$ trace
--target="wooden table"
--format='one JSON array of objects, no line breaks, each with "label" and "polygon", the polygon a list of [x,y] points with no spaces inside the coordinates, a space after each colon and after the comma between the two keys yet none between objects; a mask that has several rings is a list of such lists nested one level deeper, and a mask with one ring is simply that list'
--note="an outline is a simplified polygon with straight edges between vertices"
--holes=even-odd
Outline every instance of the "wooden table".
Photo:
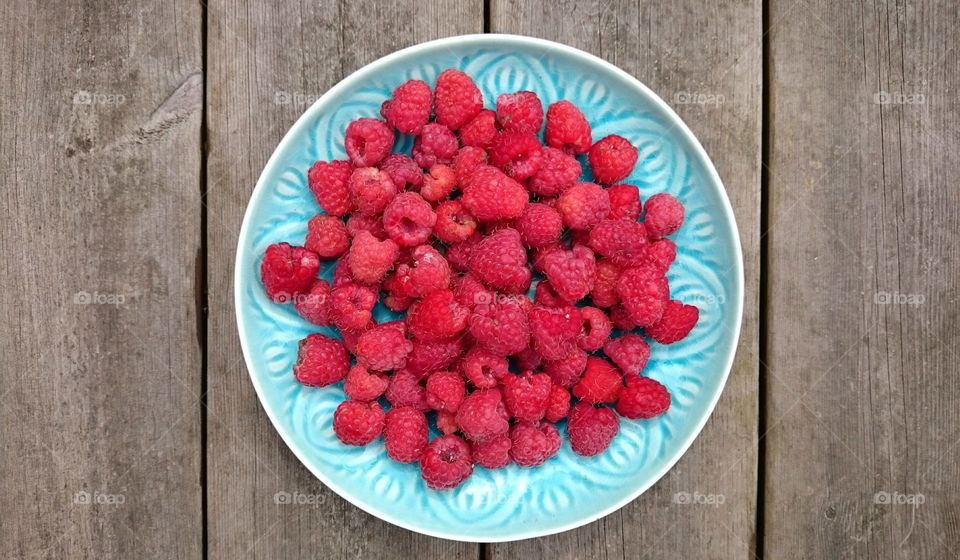
[{"label": "wooden table", "polygon": [[[960,388],[960,315],[958,311],[960,216],[960,10],[953,0],[842,1],[830,0],[641,1],[429,0],[280,2],[66,2],[15,0],[0,4],[0,196],[3,200],[0,371],[0,553],[3,558],[607,558],[960,558]],[[310,102],[351,71],[396,49],[438,37],[487,31],[541,36],[596,53],[634,75],[671,103],[704,144],[721,174],[737,214],[745,256],[746,306],[736,363],[719,405],[697,442],[662,481],[624,509],[574,532],[512,544],[476,545],[427,538],[380,522],[326,490],[288,451],[259,405],[242,360],[232,305],[233,258],[241,218],[259,171],[284,133]],[[278,491],[306,496],[302,505],[276,504]],[[714,503],[676,504],[682,492]]]}]

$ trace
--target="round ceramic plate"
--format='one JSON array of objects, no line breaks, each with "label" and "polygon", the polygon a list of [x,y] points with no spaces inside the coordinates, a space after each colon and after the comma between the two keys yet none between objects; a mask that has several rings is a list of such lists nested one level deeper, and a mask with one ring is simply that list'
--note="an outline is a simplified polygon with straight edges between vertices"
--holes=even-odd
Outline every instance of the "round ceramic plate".
[{"label": "round ceramic plate", "polygon": [[[263,407],[290,449],[322,482],[355,505],[391,523],[429,535],[458,540],[495,542],[535,537],[571,529],[611,513],[631,501],[660,479],[688,448],[711,414],[729,373],[740,328],[743,295],[742,258],[733,214],[720,179],[707,155],[688,128],[660,98],[627,73],[592,55],[552,42],[509,35],[473,35],[429,42],[391,54],[351,74],[315,102],[287,133],[268,162],[254,190],[240,231],[235,274],[235,300],[239,331],[247,366]],[[574,454],[566,441],[558,454],[538,468],[477,469],[465,483],[451,491],[432,491],[420,479],[417,464],[401,464],[388,460],[382,440],[361,448],[342,445],[332,431],[332,413],[344,398],[342,384],[316,389],[297,384],[291,372],[299,340],[312,332],[337,333],[305,322],[291,306],[270,303],[259,279],[260,260],[267,246],[281,241],[302,245],[308,219],[320,211],[307,185],[306,172],[316,160],[346,159],[343,140],[347,124],[358,117],[378,117],[381,104],[406,79],[423,79],[432,85],[443,68],[456,67],[472,76],[483,92],[485,105],[491,107],[499,93],[534,90],[545,105],[565,98],[580,107],[591,123],[595,140],[610,134],[621,134],[639,148],[639,161],[627,182],[638,186],[643,199],[659,191],[676,195],[686,207],[687,219],[675,238],[679,254],[668,275],[673,297],[701,308],[700,322],[686,339],[669,347],[652,343],[652,355],[645,374],[665,384],[674,398],[667,414],[651,420],[621,420],[620,432],[606,452],[588,459]],[[409,152],[413,139],[401,136],[395,149]],[[395,317],[378,305],[378,321]],[[330,279],[332,262],[321,270]]]}]

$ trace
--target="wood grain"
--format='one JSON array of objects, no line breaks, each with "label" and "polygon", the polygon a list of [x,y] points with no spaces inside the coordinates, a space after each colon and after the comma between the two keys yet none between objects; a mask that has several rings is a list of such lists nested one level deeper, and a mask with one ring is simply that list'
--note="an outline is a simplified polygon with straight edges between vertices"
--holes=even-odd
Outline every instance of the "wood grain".
[{"label": "wood grain", "polygon": [[960,15],[956,1],[843,3],[771,1],[771,18],[791,20],[770,32],[769,282],[768,413],[765,500],[765,556],[771,558],[954,558],[960,549],[958,506],[960,395],[956,381],[960,334],[958,248],[960,198],[955,187],[960,168],[960,108],[956,102],[960,78],[956,37]]},{"label": "wood grain", "polygon": [[[476,558],[478,546],[424,537],[389,525],[357,509],[323,487],[288,450],[261,409],[243,363],[235,325],[232,276],[236,242],[243,213],[261,169],[286,130],[314,99],[355,69],[397,49],[436,37],[483,31],[483,7],[480,1],[322,2],[310,4],[271,4],[222,0],[210,3],[208,14],[208,112],[210,149],[208,162],[209,342],[208,485],[210,558]],[[277,505],[274,500],[277,491],[307,495],[312,505]]]},{"label": "wood grain", "polygon": [[0,295],[2,321],[0,383],[0,558],[200,558],[202,551],[200,392],[201,362],[194,288],[200,243],[201,16],[196,3],[169,4],[143,1],[112,3],[20,1],[0,4],[0,198],[6,215],[0,224],[0,268],[6,287]]},{"label": "wood grain", "polygon": [[[719,170],[736,213],[745,257],[746,298],[742,333],[732,374],[711,420],[689,451],[664,479],[627,507],[583,528],[556,536],[488,547],[491,558],[752,558],[754,542],[757,475],[759,222],[760,196],[761,10],[760,1],[744,1],[714,5],[695,1],[665,2],[572,1],[498,0],[491,1],[491,31],[539,36],[575,46],[609,60],[640,79],[674,107],[699,138]],[[674,504],[674,497],[679,493],[717,495],[718,507]]]}]

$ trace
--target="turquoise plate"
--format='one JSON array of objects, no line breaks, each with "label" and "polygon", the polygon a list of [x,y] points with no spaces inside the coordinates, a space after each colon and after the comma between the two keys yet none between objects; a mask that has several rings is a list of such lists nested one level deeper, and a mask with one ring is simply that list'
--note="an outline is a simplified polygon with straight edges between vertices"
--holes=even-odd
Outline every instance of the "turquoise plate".
[{"label": "turquoise plate", "polygon": [[[386,521],[428,535],[457,540],[491,542],[536,537],[575,528],[613,512],[647,490],[679,459],[705,424],[720,395],[731,366],[740,329],[743,295],[742,258],[733,214],[722,184],[706,153],[686,125],[659,97],[630,75],[599,58],[563,45],[525,37],[489,34],[447,38],[398,51],[359,70],[329,90],[291,128],[269,160],[253,192],[239,236],[235,274],[235,300],[239,332],[248,369],[264,409],[291,450],[326,485],[357,506]],[[299,340],[311,332],[334,332],[302,321],[291,306],[272,304],[265,295],[257,273],[265,247],[279,241],[302,244],[308,219],[320,211],[307,186],[306,172],[315,160],[346,159],[342,141],[347,124],[358,117],[378,117],[380,105],[402,81],[417,78],[432,83],[447,66],[461,69],[475,78],[489,108],[499,93],[532,90],[547,104],[563,99],[572,101],[589,117],[595,140],[614,133],[624,136],[639,148],[639,162],[627,182],[639,186],[642,198],[664,191],[677,196],[687,207],[687,221],[675,237],[679,255],[668,276],[674,297],[701,307],[701,321],[685,340],[669,347],[654,344],[647,374],[668,386],[674,403],[666,415],[647,421],[622,420],[620,432],[606,452],[590,459],[576,456],[566,442],[560,452],[539,468],[476,469],[471,479],[453,491],[431,491],[422,482],[416,465],[404,465],[388,460],[382,440],[361,448],[342,445],[332,431],[332,413],[344,397],[341,385],[314,389],[298,385],[291,373]],[[400,138],[397,148],[409,152],[411,138]],[[379,320],[391,315],[381,308]],[[332,265],[322,271],[329,279]]]}]

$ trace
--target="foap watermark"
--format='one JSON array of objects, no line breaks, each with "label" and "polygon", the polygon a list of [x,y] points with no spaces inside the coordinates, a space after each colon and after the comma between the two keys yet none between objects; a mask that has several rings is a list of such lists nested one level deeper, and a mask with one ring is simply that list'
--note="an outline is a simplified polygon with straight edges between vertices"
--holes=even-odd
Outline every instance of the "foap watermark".
[{"label": "foap watermark", "polygon": [[672,502],[679,505],[697,505],[719,507],[725,503],[725,494],[704,494],[697,491],[691,492],[678,492],[673,495]]},{"label": "foap watermark", "polygon": [[873,99],[874,103],[880,105],[920,105],[926,103],[925,95],[921,93],[913,93],[895,92],[879,91],[874,94]]},{"label": "foap watermark", "polygon": [[312,105],[319,97],[319,95],[300,92],[274,91],[273,101],[275,105],[291,105],[297,107]]},{"label": "foap watermark", "polygon": [[712,105],[716,106],[725,103],[725,97],[721,94],[706,92],[695,92],[681,91],[674,94],[674,101],[676,104],[693,105]]},{"label": "foap watermark", "polygon": [[123,105],[126,101],[126,95],[119,93],[95,92],[80,90],[73,94],[72,101],[74,105],[87,105],[110,106],[116,106]]},{"label": "foap watermark", "polygon": [[925,295],[917,293],[907,293],[879,291],[874,294],[874,303],[878,305],[905,305],[918,306],[925,303]]},{"label": "foap watermark", "polygon": [[316,494],[302,493],[298,491],[290,492],[281,490],[275,493],[273,498],[275,505],[294,505],[318,507],[322,505],[326,499],[326,494]]},{"label": "foap watermark", "polygon": [[482,291],[478,291],[474,296],[474,304],[480,306],[511,304],[521,304],[521,296],[506,294],[501,294]]},{"label": "foap watermark", "polygon": [[873,503],[879,505],[906,505],[917,506],[925,503],[925,495],[921,493],[910,494],[906,494],[895,491],[894,492],[880,491],[873,496]]},{"label": "foap watermark", "polygon": [[686,303],[697,306],[702,309],[721,306],[726,303],[727,300],[725,294],[709,294],[699,293],[701,294],[696,294],[689,298],[686,298]]},{"label": "foap watermark", "polygon": [[126,498],[124,494],[117,494],[105,493],[95,489],[92,493],[82,490],[74,494],[72,502],[76,505],[106,505],[119,506],[125,504]]},{"label": "foap watermark", "polygon": [[123,294],[93,292],[79,291],[74,294],[72,299],[74,304],[79,305],[107,305],[120,306],[125,304],[127,297]]}]

